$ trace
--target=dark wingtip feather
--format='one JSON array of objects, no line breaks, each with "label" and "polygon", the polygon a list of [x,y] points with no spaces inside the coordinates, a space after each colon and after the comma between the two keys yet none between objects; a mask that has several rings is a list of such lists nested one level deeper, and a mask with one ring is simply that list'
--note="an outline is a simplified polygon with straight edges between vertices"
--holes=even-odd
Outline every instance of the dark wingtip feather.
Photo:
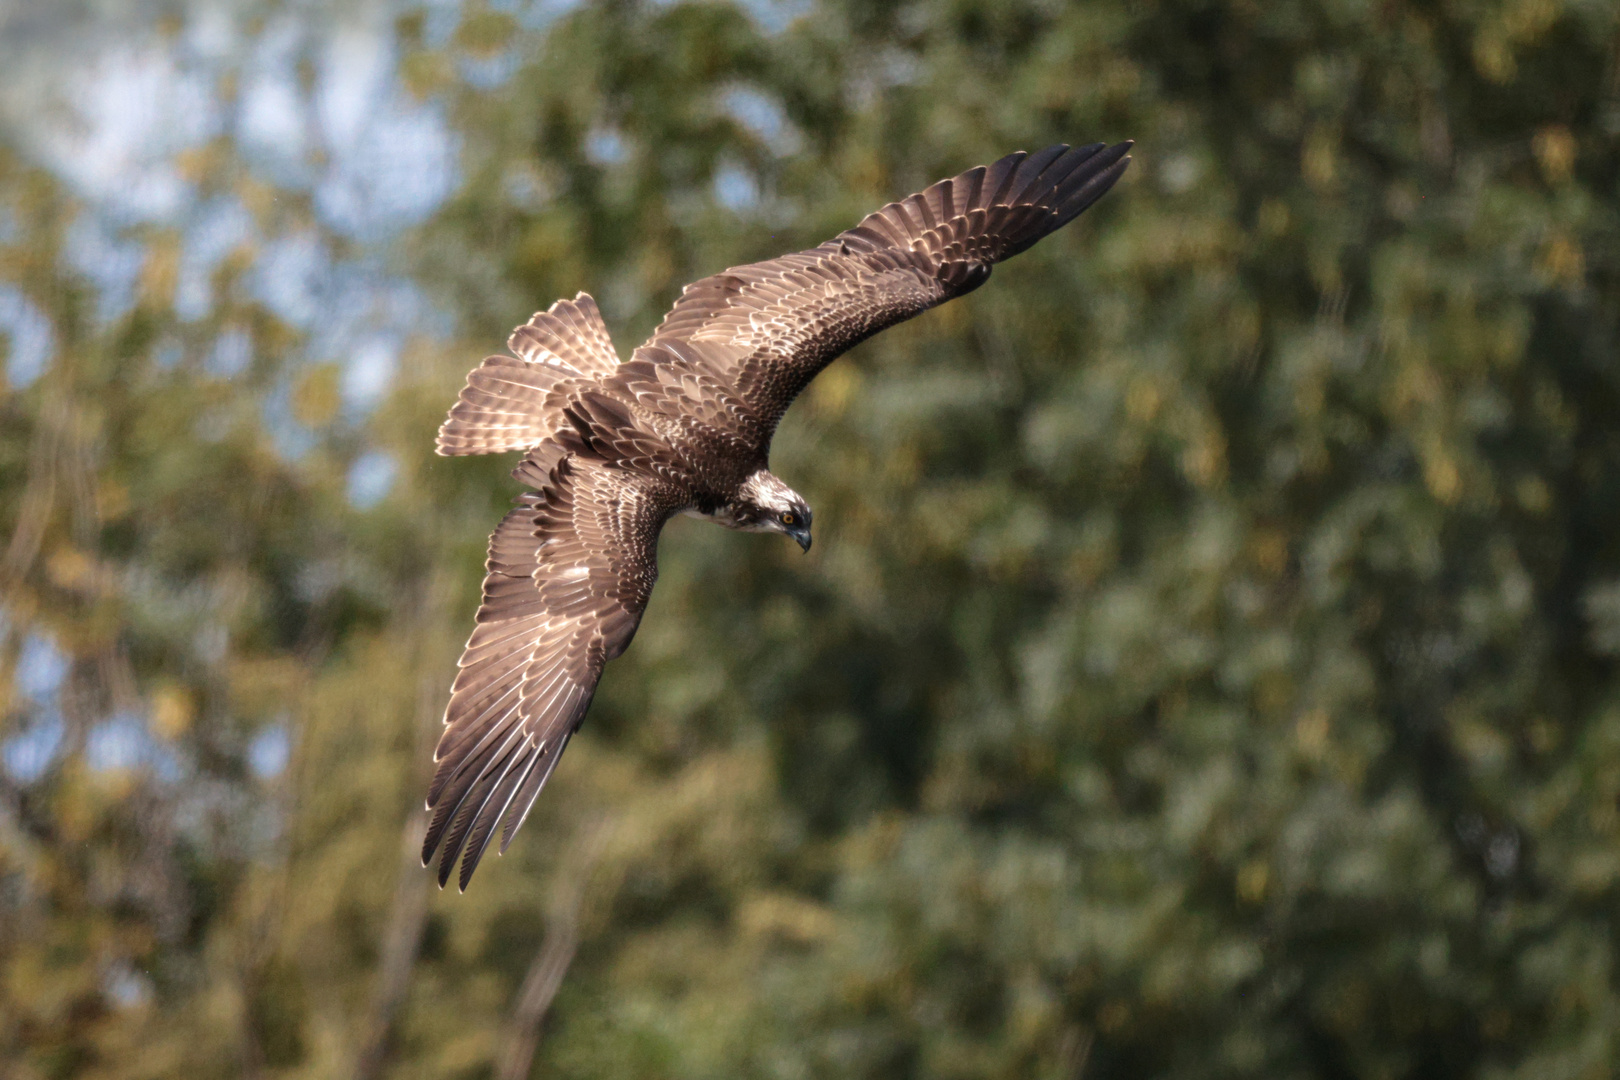
[{"label": "dark wingtip feather", "polygon": [[1128,168],[1132,160],[1128,152],[1134,143],[1127,141],[1109,148],[1098,156],[1097,169],[1087,168],[1066,180],[1058,192],[1054,213],[1053,229],[1061,228],[1087,209],[1111,189]]},{"label": "dark wingtip feather", "polygon": [[555,744],[544,747],[542,752],[549,755],[542,765],[531,773],[521,786],[515,796],[503,828],[498,854],[504,854],[516,833],[525,821],[539,794],[554,770],[571,737],[566,729]]},{"label": "dark wingtip feather", "polygon": [[1033,154],[1022,163],[1011,181],[1007,201],[1011,206],[1035,200],[1034,192],[1038,190],[1043,177],[1051,166],[1069,152],[1070,148],[1067,144],[1055,144]]},{"label": "dark wingtip feather", "polygon": [[1049,164],[1033,182],[1021,193],[1018,201],[1048,201],[1051,193],[1058,189],[1106,145],[1101,143],[1094,143],[1069,149]]},{"label": "dark wingtip feather", "polygon": [[483,856],[495,834],[496,827],[512,805],[513,799],[528,777],[542,762],[543,749],[525,746],[520,756],[509,765],[472,822],[462,860],[458,883],[459,890],[464,892]]},{"label": "dark wingtip feather", "polygon": [[1028,155],[1022,151],[1017,151],[994,162],[989,168],[981,187],[982,196],[981,205],[997,205],[1004,202],[1006,191],[1017,169]]},{"label": "dark wingtip feather", "polygon": [[1118,162],[1126,157],[1133,144],[1130,140],[1107,147],[1099,146],[1074,168],[1068,170],[1059,178],[1050,195],[1054,208],[1063,204],[1077,191],[1085,187],[1098,177],[1106,173]]}]

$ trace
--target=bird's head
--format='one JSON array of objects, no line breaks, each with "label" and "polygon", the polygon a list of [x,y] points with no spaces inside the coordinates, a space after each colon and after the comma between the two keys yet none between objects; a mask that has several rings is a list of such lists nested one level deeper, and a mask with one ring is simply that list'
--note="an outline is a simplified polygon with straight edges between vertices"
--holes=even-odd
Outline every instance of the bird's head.
[{"label": "bird's head", "polygon": [[811,547],[812,511],[803,498],[767,470],[761,469],[749,477],[740,488],[737,501],[726,508],[730,520],[723,522],[734,528],[752,532],[780,532],[794,539],[805,552]]}]

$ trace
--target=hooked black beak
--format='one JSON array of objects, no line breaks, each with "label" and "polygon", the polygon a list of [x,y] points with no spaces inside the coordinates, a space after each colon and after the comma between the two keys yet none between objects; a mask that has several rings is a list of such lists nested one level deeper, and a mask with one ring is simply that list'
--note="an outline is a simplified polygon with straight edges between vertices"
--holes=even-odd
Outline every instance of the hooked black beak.
[{"label": "hooked black beak", "polygon": [[794,532],[790,534],[798,543],[803,551],[807,553],[812,545],[812,536],[808,528]]}]

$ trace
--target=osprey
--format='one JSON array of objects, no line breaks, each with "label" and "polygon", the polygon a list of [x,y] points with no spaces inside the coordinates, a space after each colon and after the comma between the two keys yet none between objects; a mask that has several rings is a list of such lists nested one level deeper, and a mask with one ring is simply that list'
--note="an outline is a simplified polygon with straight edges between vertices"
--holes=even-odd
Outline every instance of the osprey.
[{"label": "osprey", "polygon": [[559,301],[511,334],[511,356],[491,356],[473,370],[436,439],[441,456],[526,451],[513,475],[530,487],[491,535],[481,607],[453,685],[426,805],[432,812],[423,847],[424,866],[443,842],[437,881],[444,886],[458,857],[463,891],[502,821],[501,852],[505,851],[587,711],[604,666],[630,644],[656,579],[656,543],[664,523],[683,511],[743,531],[783,533],[810,549],[812,509],[767,468],[771,437],[790,403],[825,366],[864,338],[983,285],[995,264],[1028,248],[1079,215],[1113,185],[1129,165],[1127,143],[1015,153],[892,203],[817,248],[731,269],[689,285],[648,342],[621,363],[591,296]]}]

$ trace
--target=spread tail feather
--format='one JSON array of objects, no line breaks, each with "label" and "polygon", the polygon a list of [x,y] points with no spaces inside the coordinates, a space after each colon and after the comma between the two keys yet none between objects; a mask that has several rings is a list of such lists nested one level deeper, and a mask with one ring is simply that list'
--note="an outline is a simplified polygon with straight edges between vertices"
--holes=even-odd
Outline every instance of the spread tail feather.
[{"label": "spread tail feather", "polygon": [[588,294],[580,291],[573,300],[559,300],[546,311],[536,313],[527,324],[516,328],[507,343],[513,354],[531,363],[545,363],[559,365],[585,376],[598,377],[611,374],[618,368],[619,360],[597,306]]},{"label": "spread tail feather", "polygon": [[491,356],[469,374],[467,383],[437,435],[437,453],[452,456],[526,450],[548,437],[565,421],[558,403],[551,400],[553,393],[562,383],[579,380],[573,372],[551,365],[528,364],[508,356]]},{"label": "spread tail feather", "polygon": [[529,449],[555,433],[566,421],[561,408],[567,395],[558,388],[574,389],[590,385],[617,369],[619,362],[593,298],[582,292],[572,300],[560,300],[515,330],[508,341],[515,356],[491,356],[473,371],[438,434],[437,452],[445,457]]}]

